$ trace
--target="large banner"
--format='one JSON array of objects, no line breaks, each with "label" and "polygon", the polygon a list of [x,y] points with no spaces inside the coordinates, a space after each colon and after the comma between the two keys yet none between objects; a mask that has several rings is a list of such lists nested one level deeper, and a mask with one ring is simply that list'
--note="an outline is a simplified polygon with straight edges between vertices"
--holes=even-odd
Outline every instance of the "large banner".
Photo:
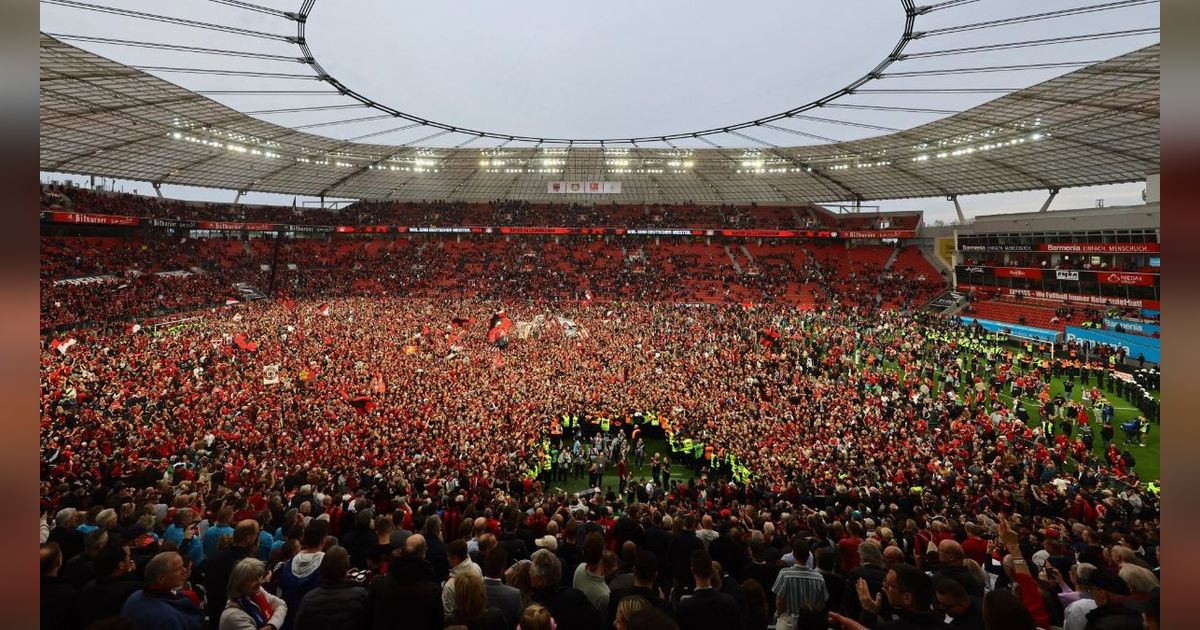
[{"label": "large banner", "polygon": [[961,317],[962,322],[969,325],[977,323],[988,331],[999,332],[1021,338],[1055,343],[1061,334],[1056,331],[1003,322],[966,317]]},{"label": "large banner", "polygon": [[1117,348],[1125,348],[1128,357],[1135,359],[1140,355],[1144,355],[1145,360],[1156,364],[1160,363],[1160,344],[1159,339],[1137,335],[1118,333],[1113,331],[1090,329],[1075,327],[1066,327],[1066,340],[1078,340],[1089,341]]},{"label": "large banner", "polygon": [[843,238],[856,239],[893,238],[915,238],[916,234],[916,230],[853,230],[840,233]]},{"label": "large banner", "polygon": [[198,228],[203,230],[226,231],[274,231],[279,228],[284,226],[271,223],[253,223],[220,221],[200,221],[197,225]]},{"label": "large banner", "polygon": [[[330,233],[335,231],[335,226],[301,225],[288,225],[285,226],[287,230],[296,233]],[[374,226],[366,226],[369,227],[376,227]],[[381,227],[388,227],[386,226],[378,226]]]},{"label": "large banner", "polygon": [[1160,309],[1160,302],[1156,300],[1088,295],[1050,291],[1017,289],[967,284],[960,284],[959,290],[974,290],[986,292],[995,292],[1005,295],[1021,295],[1029,298],[1062,302],[1066,301],[1104,306],[1111,306],[1156,309]]},{"label": "large banner", "polygon": [[99,225],[126,226],[136,226],[140,223],[138,217],[70,212],[49,212],[48,216],[49,220],[56,223],[84,224]]},{"label": "large banner", "polygon": [[547,192],[553,194],[620,194],[622,190],[622,182],[594,181],[553,181],[547,183]]},{"label": "large banner", "polygon": [[1042,243],[1037,246],[1039,251],[1058,253],[1156,253],[1160,251],[1160,245],[1156,243]]},{"label": "large banner", "polygon": [[1120,318],[1105,318],[1104,321],[1106,328],[1115,328],[1119,326],[1134,333],[1146,336],[1151,336],[1155,334],[1161,334],[1161,326],[1158,324]]},{"label": "large banner", "polygon": [[176,229],[192,229],[196,227],[196,222],[183,220],[151,218],[146,220],[147,224],[153,227],[169,228]]},{"label": "large banner", "polygon": [[101,283],[116,283],[119,279],[117,276],[105,274],[107,275],[100,275],[56,280],[51,284],[58,285],[83,285]]},{"label": "large banner", "polygon": [[1034,247],[1029,244],[1010,244],[998,245],[994,244],[982,245],[963,244],[959,246],[960,251],[969,252],[1026,252],[1033,251]]},{"label": "large banner", "polygon": [[[339,226],[328,228],[322,231],[332,230],[338,233],[375,233],[406,232],[408,228],[382,225],[369,225],[365,226]],[[292,226],[293,231],[305,231],[299,229],[301,226]]]}]

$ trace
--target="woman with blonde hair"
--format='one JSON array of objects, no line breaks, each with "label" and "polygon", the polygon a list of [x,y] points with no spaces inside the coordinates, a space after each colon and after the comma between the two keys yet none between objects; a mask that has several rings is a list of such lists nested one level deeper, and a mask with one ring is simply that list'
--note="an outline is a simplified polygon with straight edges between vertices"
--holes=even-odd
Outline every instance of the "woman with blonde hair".
[{"label": "woman with blonde hair", "polygon": [[963,561],[963,565],[967,568],[968,571],[980,584],[987,585],[989,581],[985,572],[978,562],[968,558]]},{"label": "woman with blonde hair", "polygon": [[531,565],[528,560],[522,560],[506,570],[505,575],[507,585],[518,589],[521,594],[522,604],[531,606],[532,588],[531,577],[530,573]]},{"label": "woman with blonde hair", "polygon": [[548,609],[541,605],[535,603],[527,606],[523,611],[521,615],[517,626],[517,630],[555,630],[556,624]]},{"label": "woman with blonde hair", "polygon": [[453,617],[447,621],[447,625],[460,625],[472,630],[506,630],[507,625],[502,612],[497,607],[488,607],[486,589],[481,576],[470,572],[465,572],[455,577],[454,594],[455,605]]},{"label": "woman with blonde hair", "polygon": [[652,605],[648,600],[640,596],[629,596],[621,599],[617,607],[616,616],[614,622],[614,628],[617,630],[627,630],[630,617],[640,611],[651,607]]},{"label": "woman with blonde hair", "polygon": [[269,625],[277,629],[282,627],[287,614],[287,606],[283,600],[265,591],[262,587],[268,576],[265,563],[255,558],[244,558],[235,565],[227,586],[228,600],[219,620],[219,630],[257,630]]}]

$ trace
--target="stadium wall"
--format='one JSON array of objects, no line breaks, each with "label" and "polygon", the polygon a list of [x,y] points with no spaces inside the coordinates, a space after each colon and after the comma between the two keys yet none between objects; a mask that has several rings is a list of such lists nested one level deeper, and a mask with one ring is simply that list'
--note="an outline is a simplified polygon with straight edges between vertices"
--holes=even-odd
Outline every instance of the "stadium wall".
[{"label": "stadium wall", "polygon": [[1076,327],[1066,327],[1066,339],[1089,341],[1119,348],[1125,348],[1127,357],[1136,359],[1139,354],[1144,355],[1146,361],[1156,364],[1160,363],[1160,344],[1158,339],[1151,338],[1105,330],[1087,329]]}]

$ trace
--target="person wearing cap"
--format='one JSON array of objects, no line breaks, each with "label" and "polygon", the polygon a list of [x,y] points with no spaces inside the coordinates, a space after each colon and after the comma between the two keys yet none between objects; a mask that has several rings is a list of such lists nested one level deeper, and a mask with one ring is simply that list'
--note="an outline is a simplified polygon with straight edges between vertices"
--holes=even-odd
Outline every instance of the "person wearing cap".
[{"label": "person wearing cap", "polygon": [[551,534],[547,534],[535,539],[534,543],[535,549],[547,549],[553,553],[557,554],[558,546],[557,538]]},{"label": "person wearing cap", "polygon": [[1094,571],[1089,579],[1089,588],[1096,605],[1094,609],[1086,614],[1085,630],[1138,630],[1143,628],[1140,611],[1134,608],[1130,599],[1131,592],[1127,583],[1115,572],[1108,569]]}]

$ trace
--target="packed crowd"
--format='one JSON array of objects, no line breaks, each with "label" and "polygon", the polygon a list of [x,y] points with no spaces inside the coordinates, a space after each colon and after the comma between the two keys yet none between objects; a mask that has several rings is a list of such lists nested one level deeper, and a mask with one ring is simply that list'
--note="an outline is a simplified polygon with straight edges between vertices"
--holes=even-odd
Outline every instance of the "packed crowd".
[{"label": "packed crowd", "polygon": [[[405,202],[359,201],[339,209],[280,206],[237,205],[181,201],[135,194],[95,191],[71,186],[47,185],[42,190],[42,207],[46,209],[62,208],[80,212],[190,221],[229,221],[277,223],[304,225],[492,226],[497,225],[577,227],[614,227],[637,228],[674,227],[752,229],[837,229],[844,224],[847,229],[880,229],[878,219],[859,220],[836,216],[821,208],[802,207],[686,203],[682,204],[645,204],[585,203],[535,204],[518,200],[496,200],[484,203],[439,201]],[[911,213],[888,221],[892,228],[915,229],[920,221],[920,214]]]},{"label": "packed crowd", "polygon": [[599,301],[621,300],[730,303],[797,302],[810,294],[817,304],[840,298],[903,307],[919,306],[945,287],[941,278],[909,264],[886,269],[880,264],[855,267],[847,260],[864,250],[886,259],[894,247],[862,247],[849,251],[842,245],[802,244],[796,251],[803,255],[781,263],[760,262],[751,273],[747,257],[737,269],[724,244],[661,242],[640,238],[605,239],[590,237],[502,240],[406,239],[283,239],[276,250],[276,240],[191,239],[148,235],[138,238],[42,237],[41,318],[43,329],[139,319],[184,310],[225,304],[226,298],[245,299],[233,289],[234,283],[245,283],[269,293],[272,286],[295,297],[398,296],[434,298],[451,291],[482,299],[513,299]]},{"label": "packed crowd", "polygon": [[[295,297],[224,308],[168,330],[79,329],[65,350],[45,338],[41,369],[42,599],[43,627],[81,627],[116,615],[135,627],[297,628],[338,627],[600,628],[931,627],[1010,628],[1131,628],[1157,622],[1158,482],[1138,477],[1133,456],[1106,432],[1086,443],[1083,429],[1110,424],[1112,377],[1064,391],[1051,388],[1052,366],[953,322],[842,301],[828,288],[830,299],[817,311],[780,304],[556,303],[496,299],[430,299],[376,295],[314,299]],[[702,446],[676,455],[696,467],[696,478],[633,480],[625,487],[573,495],[555,489],[553,472],[573,440],[637,431]],[[1032,419],[1022,401],[1037,401],[1038,417]],[[637,448],[609,449],[622,458]]]}]

